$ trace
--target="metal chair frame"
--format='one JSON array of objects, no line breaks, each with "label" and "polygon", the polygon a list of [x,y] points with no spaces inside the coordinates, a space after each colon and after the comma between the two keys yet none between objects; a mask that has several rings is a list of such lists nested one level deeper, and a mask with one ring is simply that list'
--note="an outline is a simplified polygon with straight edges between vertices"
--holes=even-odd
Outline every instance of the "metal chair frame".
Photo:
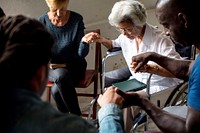
[{"label": "metal chair frame", "polygon": [[[105,84],[106,67],[106,61],[108,58],[122,54],[122,51],[120,47],[118,48],[109,49],[104,57],[103,56],[102,63],[102,91],[104,90]],[[139,120],[138,118],[130,132],[133,133],[134,133],[139,124],[144,117],[147,117],[147,114],[143,111],[142,111],[139,117]],[[150,80],[152,75],[151,73],[148,79],[146,85],[147,83],[147,93],[149,100],[150,98]],[[148,127],[147,122],[148,124],[148,118],[145,124],[144,130],[147,131]]]}]

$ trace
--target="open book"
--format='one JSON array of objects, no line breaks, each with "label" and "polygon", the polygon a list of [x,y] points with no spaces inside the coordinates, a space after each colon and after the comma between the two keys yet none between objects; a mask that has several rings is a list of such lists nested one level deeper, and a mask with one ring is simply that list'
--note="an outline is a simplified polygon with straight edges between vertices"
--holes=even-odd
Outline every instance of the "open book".
[{"label": "open book", "polygon": [[136,91],[144,89],[148,86],[142,82],[138,81],[138,80],[134,78],[132,79],[131,79],[124,81],[116,83],[115,83],[112,85],[117,87],[121,90],[125,92],[132,91]]}]

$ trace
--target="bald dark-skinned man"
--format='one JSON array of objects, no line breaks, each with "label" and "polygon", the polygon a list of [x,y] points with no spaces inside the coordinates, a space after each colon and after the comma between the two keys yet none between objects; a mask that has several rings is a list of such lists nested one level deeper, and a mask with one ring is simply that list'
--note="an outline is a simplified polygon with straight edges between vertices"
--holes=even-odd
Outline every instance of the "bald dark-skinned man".
[{"label": "bald dark-skinned man", "polygon": [[[148,100],[144,99],[139,100],[142,102],[136,103],[144,109],[156,124],[163,132],[170,133],[193,133],[200,132],[200,57],[198,56],[195,61],[183,60],[177,60],[173,59],[153,53],[146,53],[133,57],[133,62],[137,62],[138,65],[135,69],[136,72],[139,72],[143,65],[147,63],[149,60],[153,61],[157,63],[165,68],[177,77],[189,81],[188,89],[187,114],[185,119],[170,114],[162,110],[151,104]],[[199,16],[198,9],[198,4],[194,2],[189,2],[186,0],[158,0],[156,4],[156,16],[160,24],[163,25],[165,33],[168,34],[173,41],[183,45],[183,46],[194,45],[200,50],[200,36],[199,34],[200,28],[198,16]],[[131,100],[129,99],[126,101],[133,101],[136,99],[131,97]]]}]

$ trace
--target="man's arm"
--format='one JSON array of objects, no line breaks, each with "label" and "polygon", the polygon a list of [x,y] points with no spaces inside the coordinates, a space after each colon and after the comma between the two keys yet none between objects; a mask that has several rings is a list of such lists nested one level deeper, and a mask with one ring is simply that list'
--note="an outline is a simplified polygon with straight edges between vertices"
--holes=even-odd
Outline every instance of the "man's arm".
[{"label": "man's arm", "polygon": [[154,52],[145,52],[147,53],[140,54],[132,57],[132,62],[136,62],[137,66],[135,68],[135,72],[139,72],[142,67],[150,61],[154,61],[155,62],[167,70],[171,73],[176,77],[181,79],[188,80],[191,67],[193,66],[194,61],[192,60],[182,60],[178,59],[170,58],[166,56],[161,55]]},{"label": "man's arm", "polygon": [[124,109],[125,107],[134,106],[138,106],[142,108],[150,117],[162,132],[169,133],[196,133],[200,132],[200,125],[199,127],[200,121],[200,112],[188,106],[188,112],[186,118],[182,118],[182,117],[171,114],[163,110],[157,106],[150,102],[151,101],[147,98],[138,94],[139,93],[131,92],[125,93],[118,89],[117,88],[116,92],[123,97],[125,101],[124,101],[123,105]]}]

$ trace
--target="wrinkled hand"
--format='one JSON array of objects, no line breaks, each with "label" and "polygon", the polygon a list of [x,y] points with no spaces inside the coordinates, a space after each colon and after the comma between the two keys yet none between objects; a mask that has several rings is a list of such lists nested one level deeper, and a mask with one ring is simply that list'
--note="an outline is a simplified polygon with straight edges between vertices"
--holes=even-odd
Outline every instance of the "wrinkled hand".
[{"label": "wrinkled hand", "polygon": [[88,33],[83,37],[81,41],[89,44],[95,42],[99,42],[101,38],[101,36],[97,33],[93,32],[89,32],[91,33]]},{"label": "wrinkled hand", "polygon": [[146,71],[146,70],[148,67],[148,65],[146,65],[150,59],[150,56],[154,53],[152,52],[148,52],[140,54],[139,54],[135,56],[132,57],[132,61],[131,66],[135,73],[136,72],[142,72]]},{"label": "wrinkled hand", "polygon": [[101,93],[99,96],[98,101],[97,99],[98,104],[102,107],[108,104],[113,103],[119,105],[121,107],[123,107],[124,99],[123,97],[116,93],[117,88],[113,86],[109,87],[105,90],[105,91],[103,95]]},{"label": "wrinkled hand", "polygon": [[150,65],[148,64],[144,64],[146,65],[139,67],[141,68],[136,70],[136,68],[138,65],[138,63],[136,62],[132,62],[130,66],[131,69],[136,73],[136,72],[140,72],[145,73],[143,72],[148,72],[148,70],[150,67]]}]

